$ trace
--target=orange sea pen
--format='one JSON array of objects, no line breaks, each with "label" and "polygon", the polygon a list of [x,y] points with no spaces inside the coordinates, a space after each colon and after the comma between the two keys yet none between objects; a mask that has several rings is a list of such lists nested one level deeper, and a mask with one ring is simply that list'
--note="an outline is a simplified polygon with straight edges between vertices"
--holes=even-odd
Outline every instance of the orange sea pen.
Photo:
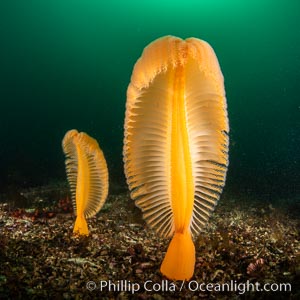
[{"label": "orange sea pen", "polygon": [[218,200],[224,185],[228,163],[228,135],[229,129],[223,77],[213,49],[204,41],[194,38],[184,40],[171,36],[166,36],[153,42],[145,48],[142,55],[135,65],[127,92],[124,146],[123,150],[126,176],[132,197],[140,208],[147,223],[163,236],[173,236],[161,267],[161,272],[170,279],[181,280],[188,280],[193,276],[195,261],[195,248],[191,236],[198,234],[206,223]]},{"label": "orange sea pen", "polygon": [[86,218],[94,216],[102,207],[107,197],[108,191],[108,171],[106,162],[103,154],[96,140],[92,138],[83,132],[80,133],[76,130],[69,130],[66,134],[62,142],[63,150],[66,156],[66,167],[67,177],[70,185],[73,205],[76,217],[74,232],[84,236],[89,234]]}]

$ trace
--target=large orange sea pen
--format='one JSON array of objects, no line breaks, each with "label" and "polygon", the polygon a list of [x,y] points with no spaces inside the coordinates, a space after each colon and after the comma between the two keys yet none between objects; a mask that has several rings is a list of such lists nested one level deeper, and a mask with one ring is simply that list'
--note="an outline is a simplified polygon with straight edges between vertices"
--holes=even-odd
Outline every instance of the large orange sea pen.
[{"label": "large orange sea pen", "polygon": [[171,36],[166,36],[153,42],[145,48],[141,57],[135,65],[127,93],[124,147],[125,172],[132,197],[140,208],[147,223],[163,236],[173,236],[161,267],[161,272],[170,279],[179,280],[188,280],[193,276],[195,261],[195,248],[191,236],[198,234],[205,225],[217,202],[224,185],[228,163],[228,135],[229,129],[223,77],[214,50],[204,41],[194,38],[184,40]]}]

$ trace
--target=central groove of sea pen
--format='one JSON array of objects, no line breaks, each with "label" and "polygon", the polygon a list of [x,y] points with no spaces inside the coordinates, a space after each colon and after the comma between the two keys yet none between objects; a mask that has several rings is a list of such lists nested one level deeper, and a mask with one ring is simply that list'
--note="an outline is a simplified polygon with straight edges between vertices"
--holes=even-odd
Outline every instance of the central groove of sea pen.
[{"label": "central groove of sea pen", "polygon": [[187,128],[185,101],[185,73],[184,66],[176,66],[171,74],[170,83],[172,86],[174,91],[171,102],[172,102],[172,118],[171,141],[171,198],[175,227],[175,231],[183,233],[188,230],[193,210],[194,192],[194,186],[192,174],[192,167],[189,142]]},{"label": "central groove of sea pen", "polygon": [[77,145],[78,159],[78,173],[77,177],[76,194],[76,202],[77,210],[78,212],[83,213],[85,205],[88,200],[88,192],[87,188],[89,181],[89,177],[88,164],[86,156],[82,153],[82,149],[78,146]]}]

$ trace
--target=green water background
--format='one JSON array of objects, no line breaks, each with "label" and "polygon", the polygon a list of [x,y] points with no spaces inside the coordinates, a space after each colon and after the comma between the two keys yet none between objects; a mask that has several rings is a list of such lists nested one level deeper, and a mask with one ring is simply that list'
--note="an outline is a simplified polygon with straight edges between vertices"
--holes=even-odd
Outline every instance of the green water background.
[{"label": "green water background", "polygon": [[218,57],[225,79],[230,125],[230,163],[226,187],[227,191],[241,195],[257,195],[268,201],[277,197],[299,197],[300,117],[300,1],[295,0],[195,1],[169,1],[159,0],[145,1],[55,0],[33,1],[2,0],[0,4],[0,95],[1,106],[0,127],[1,138],[0,155],[0,188],[3,192],[9,187],[20,187],[45,184],[53,180],[65,180],[64,158],[61,147],[61,141],[66,131],[73,128],[86,132],[97,139],[107,158],[112,182],[116,184],[124,184],[122,157],[123,126],[126,96],[126,91],[134,64],[145,46],[156,38],[169,34],[185,38],[193,36],[208,41],[213,47]]}]

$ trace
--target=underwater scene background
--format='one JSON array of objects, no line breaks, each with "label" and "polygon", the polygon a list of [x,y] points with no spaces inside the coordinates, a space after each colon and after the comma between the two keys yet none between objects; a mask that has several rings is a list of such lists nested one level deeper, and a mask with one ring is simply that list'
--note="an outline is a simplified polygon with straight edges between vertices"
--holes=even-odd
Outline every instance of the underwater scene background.
[{"label": "underwater scene background", "polygon": [[[0,1],[0,92],[1,106],[0,129],[1,142],[0,153],[0,197],[2,202],[9,201],[9,196],[29,188],[40,187],[59,182],[66,182],[65,163],[61,143],[65,133],[74,128],[87,133],[96,139],[104,152],[110,176],[110,193],[115,194],[127,191],[123,167],[122,152],[126,93],[134,64],[141,54],[144,47],[157,38],[167,35],[173,35],[183,38],[194,37],[205,40],[214,48],[224,76],[230,128],[229,165],[225,187],[220,199],[235,199],[235,205],[254,207],[259,203],[266,203],[273,213],[273,203],[285,204],[299,216],[300,172],[300,2],[296,0],[249,0],[207,1],[194,0],[176,1],[162,0],[142,1],[56,0],[48,1],[29,0],[25,1]],[[298,282],[300,267],[292,275]],[[299,223],[293,238],[299,239]],[[248,260],[243,266],[244,270],[251,264]],[[139,250],[132,248],[137,258]],[[111,207],[118,207],[115,199]],[[222,211],[230,213],[228,206]],[[298,266],[299,258],[292,263]],[[201,240],[199,244],[203,246],[206,242]],[[241,222],[245,216],[239,215]],[[259,209],[259,217],[263,218]],[[256,211],[252,211],[255,219]]]},{"label": "underwater scene background", "polygon": [[111,1],[103,3],[99,1],[33,1],[1,2],[0,12],[1,48],[0,94],[2,106],[1,127],[0,177],[1,191],[11,185],[28,186],[43,184],[52,179],[65,179],[65,174],[61,141],[65,132],[72,128],[87,132],[98,140],[106,156],[112,181],[124,184],[122,156],[123,128],[126,94],[133,66],[145,46],[156,38],[169,34],[185,38],[193,36],[208,41],[216,52],[224,75],[230,124],[230,162],[226,188],[242,193],[258,194],[268,198],[294,196],[299,195],[299,174],[300,110],[299,106],[300,50],[299,2],[291,1],[188,1],[184,4],[180,1]]}]

